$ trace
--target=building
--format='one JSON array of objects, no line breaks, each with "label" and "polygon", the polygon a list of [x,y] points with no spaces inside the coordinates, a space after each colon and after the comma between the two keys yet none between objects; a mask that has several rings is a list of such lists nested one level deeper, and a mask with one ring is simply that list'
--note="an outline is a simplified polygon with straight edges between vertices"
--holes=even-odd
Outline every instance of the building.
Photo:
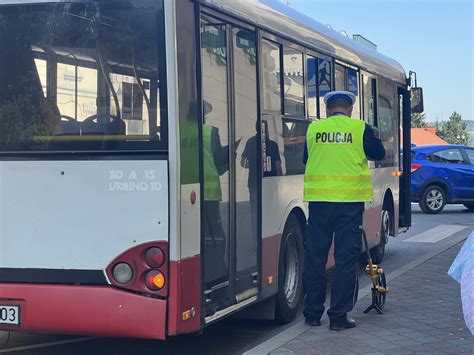
[{"label": "building", "polygon": [[439,145],[450,144],[444,140],[436,135],[436,127],[427,127],[425,128],[411,128],[411,138],[412,144],[415,144],[416,146],[431,145]]}]

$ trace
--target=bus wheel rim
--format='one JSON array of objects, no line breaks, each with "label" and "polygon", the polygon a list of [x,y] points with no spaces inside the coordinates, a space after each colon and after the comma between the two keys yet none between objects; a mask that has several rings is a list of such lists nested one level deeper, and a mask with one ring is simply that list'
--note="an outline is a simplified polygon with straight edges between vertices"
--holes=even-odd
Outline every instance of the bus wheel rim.
[{"label": "bus wheel rim", "polygon": [[286,241],[285,250],[285,273],[284,292],[286,301],[289,305],[293,303],[296,297],[298,285],[298,274],[299,270],[298,255],[298,251],[297,246],[296,237],[294,233],[289,233]]}]

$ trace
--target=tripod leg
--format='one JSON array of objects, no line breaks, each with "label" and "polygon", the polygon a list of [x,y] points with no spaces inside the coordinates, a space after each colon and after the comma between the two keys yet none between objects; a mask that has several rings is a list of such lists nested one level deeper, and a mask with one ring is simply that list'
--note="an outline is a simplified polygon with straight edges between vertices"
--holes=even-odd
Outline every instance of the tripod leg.
[{"label": "tripod leg", "polygon": [[374,307],[374,305],[372,304],[367,308],[365,309],[363,313],[369,313]]},{"label": "tripod leg", "polygon": [[380,314],[383,314],[383,312],[377,304],[377,290],[373,288],[372,289],[372,304],[362,313],[367,313],[374,309]]}]

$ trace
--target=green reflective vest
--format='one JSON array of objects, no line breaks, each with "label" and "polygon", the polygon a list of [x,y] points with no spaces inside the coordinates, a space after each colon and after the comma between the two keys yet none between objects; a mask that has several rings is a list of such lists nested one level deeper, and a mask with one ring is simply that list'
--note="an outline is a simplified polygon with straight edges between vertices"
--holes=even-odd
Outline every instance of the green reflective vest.
[{"label": "green reflective vest", "polygon": [[373,200],[373,187],[367,159],[363,147],[363,138],[365,127],[364,121],[354,119],[338,114],[327,119],[313,122],[308,128],[307,135],[308,158],[305,171],[304,194],[305,201],[352,202],[361,202]]},{"label": "green reflective vest", "polygon": [[203,131],[203,148],[204,170],[204,199],[207,201],[222,201],[222,194],[219,175],[218,170],[215,163],[214,156],[212,151],[211,140],[212,126],[204,123],[202,127]]}]

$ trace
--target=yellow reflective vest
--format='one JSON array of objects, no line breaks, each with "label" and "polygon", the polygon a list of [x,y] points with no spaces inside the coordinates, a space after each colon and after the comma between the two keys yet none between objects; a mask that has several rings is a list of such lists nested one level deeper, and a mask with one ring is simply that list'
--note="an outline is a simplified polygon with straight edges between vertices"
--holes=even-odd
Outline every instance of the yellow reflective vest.
[{"label": "yellow reflective vest", "polygon": [[308,158],[305,171],[304,194],[305,201],[350,202],[361,202],[373,200],[373,187],[368,163],[363,146],[363,138],[365,127],[365,122],[341,115],[336,115],[327,119],[313,122],[308,128],[307,135]]},{"label": "yellow reflective vest", "polygon": [[207,201],[220,201],[222,198],[222,192],[221,188],[219,175],[218,170],[215,163],[214,155],[212,151],[211,135],[213,126],[204,123],[202,127],[203,131],[203,150],[204,172],[204,199]]}]

